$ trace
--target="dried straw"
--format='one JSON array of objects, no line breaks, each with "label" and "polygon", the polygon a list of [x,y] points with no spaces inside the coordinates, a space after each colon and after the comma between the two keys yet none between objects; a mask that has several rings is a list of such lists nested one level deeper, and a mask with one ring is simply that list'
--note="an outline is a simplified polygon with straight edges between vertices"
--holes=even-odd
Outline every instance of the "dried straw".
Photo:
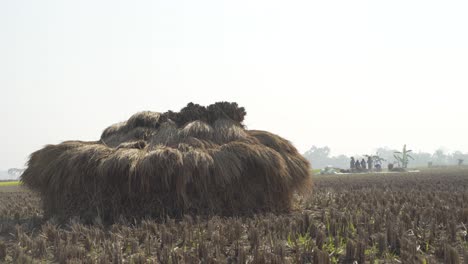
[{"label": "dried straw", "polygon": [[242,123],[246,111],[234,103],[221,102],[205,107],[190,103],[179,112],[158,113],[146,111],[131,116],[128,121],[113,125],[104,130],[99,141],[92,142],[70,141],[55,145],[49,145],[31,154],[27,168],[21,178],[25,185],[41,194],[46,214],[64,219],[75,216],[91,221],[98,217],[107,222],[112,222],[120,216],[143,217],[180,216],[184,214],[211,214],[234,215],[268,211],[281,212],[290,210],[293,194],[298,191],[309,192],[311,187],[310,165],[287,140],[266,131],[246,130]]}]

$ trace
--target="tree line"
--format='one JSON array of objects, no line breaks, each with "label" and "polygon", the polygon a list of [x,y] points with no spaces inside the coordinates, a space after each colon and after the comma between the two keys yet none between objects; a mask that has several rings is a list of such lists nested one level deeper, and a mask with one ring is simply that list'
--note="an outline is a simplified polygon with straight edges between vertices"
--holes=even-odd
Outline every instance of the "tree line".
[{"label": "tree line", "polygon": [[[439,166],[458,165],[459,160],[465,160],[464,164],[468,163],[468,153],[464,153],[460,151],[448,152],[438,148],[434,153],[420,152],[411,152],[412,160],[409,162],[408,167],[427,167],[430,162],[434,166]],[[312,146],[309,150],[304,153],[304,157],[310,161],[314,169],[320,169],[329,166],[341,168],[349,168],[351,156],[343,155],[331,156],[331,149],[327,146],[322,147]],[[377,155],[385,160],[384,164],[399,162],[394,157],[395,152],[401,151],[401,149],[394,149],[386,147],[381,147],[376,149],[376,152],[372,153],[365,153],[354,155],[354,158],[362,159],[367,155]]]}]

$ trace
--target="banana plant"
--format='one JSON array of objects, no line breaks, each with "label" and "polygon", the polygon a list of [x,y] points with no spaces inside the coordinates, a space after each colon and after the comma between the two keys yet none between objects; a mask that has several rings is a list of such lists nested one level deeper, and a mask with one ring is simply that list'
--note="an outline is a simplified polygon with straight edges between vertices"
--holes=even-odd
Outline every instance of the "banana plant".
[{"label": "banana plant", "polygon": [[409,161],[409,159],[415,160],[414,159],[409,153],[413,152],[411,151],[413,150],[407,150],[406,145],[406,143],[403,147],[403,149],[400,153],[400,151],[394,152],[394,157],[402,167],[403,168],[407,168]]},{"label": "banana plant", "polygon": [[382,162],[386,160],[379,156],[378,152],[374,155],[363,155],[369,159],[370,158],[373,164],[369,168],[369,170],[372,170],[381,171],[382,167]]},{"label": "banana plant", "polygon": [[386,160],[379,156],[378,152],[374,155],[362,155],[365,156],[367,158],[369,158],[370,157],[374,164],[375,165],[379,164],[380,166],[384,160],[385,162]]}]

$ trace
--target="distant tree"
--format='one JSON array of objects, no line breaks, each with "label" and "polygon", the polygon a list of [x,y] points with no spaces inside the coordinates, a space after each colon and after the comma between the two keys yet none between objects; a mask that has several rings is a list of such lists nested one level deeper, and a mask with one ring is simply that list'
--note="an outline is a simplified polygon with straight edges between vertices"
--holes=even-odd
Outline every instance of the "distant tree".
[{"label": "distant tree", "polygon": [[456,160],[458,165],[463,165],[464,160],[467,160],[468,158],[468,154],[465,154],[459,151],[455,151],[453,154],[452,152],[451,159]]},{"label": "distant tree", "polygon": [[302,155],[311,162],[313,168],[318,169],[324,168],[329,165],[334,167],[343,168],[348,168],[349,159],[346,155],[330,156],[331,152],[330,148],[327,146],[321,147],[313,146]]},{"label": "distant tree", "polygon": [[378,152],[376,154],[372,155],[364,155],[365,157],[373,159],[372,160],[375,167],[375,165],[379,165],[381,166],[383,161],[387,161],[385,159],[380,156]]},{"label": "distant tree", "polygon": [[378,156],[383,160],[381,161],[391,161],[394,157],[394,152],[399,151],[395,149],[391,149],[387,147],[379,147],[381,148],[377,148],[376,152]]},{"label": "distant tree", "polygon": [[398,163],[402,168],[407,168],[409,161],[409,159],[415,159],[409,154],[413,151],[411,150],[407,150],[406,145],[407,144],[405,144],[402,151],[398,151],[394,152],[394,157]]},{"label": "distant tree", "polygon": [[330,158],[330,160],[331,158],[330,165],[332,165],[335,167],[342,168],[346,168],[349,166],[349,162],[350,158],[348,156],[344,155],[337,155],[339,156],[334,156]]},{"label": "distant tree", "polygon": [[322,147],[312,146],[309,150],[304,153],[304,157],[309,160],[312,164],[313,169],[314,168],[323,168],[330,164],[328,164],[330,152],[331,152],[329,147],[328,146]]},{"label": "distant tree", "polygon": [[436,150],[433,155],[433,160],[435,161],[436,165],[446,165],[448,159],[446,154],[445,153],[444,149],[440,148]]},{"label": "distant tree", "polygon": [[[412,157],[407,160],[412,162],[405,164],[409,167],[427,167],[431,161],[432,166],[443,165],[457,165],[460,159],[465,161],[468,160],[468,153],[463,153],[459,151],[456,151],[452,153],[447,153],[442,147],[433,153],[421,152],[410,152]],[[312,146],[312,148],[303,154],[312,164],[313,168],[319,169],[320,168],[324,168],[329,165],[340,168],[349,168],[350,157],[345,155],[331,156],[331,152],[330,148],[326,146],[322,147]],[[383,167],[382,163],[388,161],[397,164],[403,165],[401,161],[395,158],[395,152],[402,152],[397,150],[386,147],[381,147],[376,149],[376,155],[362,155],[367,157],[371,156],[374,161],[374,166],[379,164]],[[363,156],[355,155],[355,159]]]},{"label": "distant tree", "polygon": [[10,168],[8,171],[8,174],[14,175],[15,174],[21,173],[22,171],[22,170],[14,168]]},{"label": "distant tree", "polygon": [[331,152],[330,148],[328,146],[320,147],[312,146],[311,150],[314,154],[316,156],[324,158],[328,158]]},{"label": "distant tree", "polygon": [[411,166],[418,166],[422,167],[427,166],[429,162],[432,162],[432,154],[424,152],[414,152],[410,155],[415,159],[411,161]]},{"label": "distant tree", "polygon": [[19,176],[23,173],[24,169],[11,168],[6,172],[11,176],[15,176],[15,177]]}]

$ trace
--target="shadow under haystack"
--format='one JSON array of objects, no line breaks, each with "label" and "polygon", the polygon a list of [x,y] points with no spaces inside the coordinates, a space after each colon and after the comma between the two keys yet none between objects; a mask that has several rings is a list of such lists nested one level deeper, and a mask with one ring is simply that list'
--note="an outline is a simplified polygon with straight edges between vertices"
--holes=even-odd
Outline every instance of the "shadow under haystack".
[{"label": "shadow under haystack", "polygon": [[134,115],[127,121],[113,125],[104,130],[100,140],[92,142],[67,141],[57,145],[49,145],[31,155],[28,166],[21,179],[26,186],[41,194],[46,215],[64,218],[78,216],[88,221],[99,217],[108,223],[119,217],[141,217],[180,216],[186,214],[208,214],[237,215],[266,211],[281,212],[290,210],[293,194],[297,191],[307,191],[311,188],[310,165],[287,140],[266,131],[246,130],[242,124],[246,111],[235,103],[220,102],[206,107],[190,103],[179,112],[141,112]]}]

